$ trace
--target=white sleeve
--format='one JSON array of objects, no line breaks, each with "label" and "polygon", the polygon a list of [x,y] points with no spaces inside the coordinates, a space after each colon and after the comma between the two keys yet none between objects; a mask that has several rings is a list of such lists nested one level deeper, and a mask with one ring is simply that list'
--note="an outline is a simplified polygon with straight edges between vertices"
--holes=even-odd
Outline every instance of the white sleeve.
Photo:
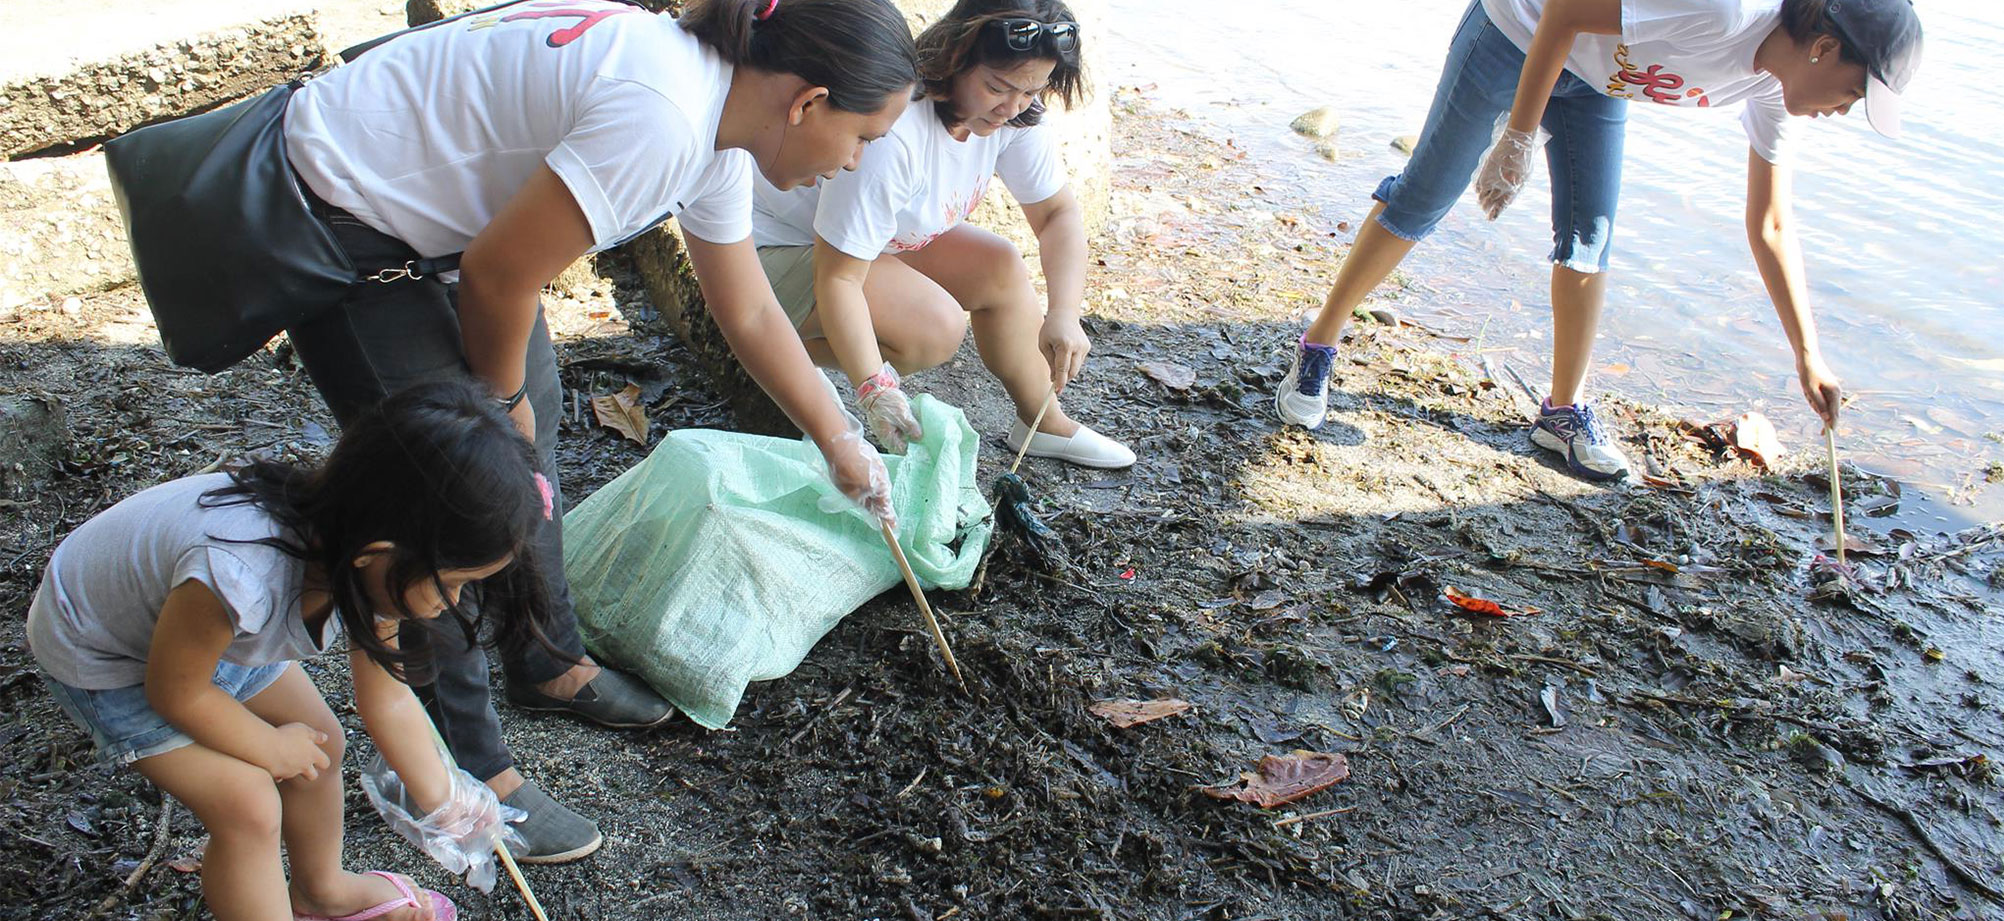
[{"label": "white sleeve", "polygon": [[841,252],[860,260],[874,261],[898,233],[897,213],[912,199],[913,154],[900,137],[893,135],[867,145],[856,169],[822,182],[813,222],[815,234]]},{"label": "white sleeve", "polygon": [[1786,165],[1790,158],[1793,120],[1786,109],[1780,89],[1776,87],[1772,92],[1748,98],[1744,105],[1741,120],[1751,147],[1755,153],[1772,164]]},{"label": "white sleeve", "polygon": [[666,212],[681,211],[686,203],[671,200],[675,189],[711,158],[697,141],[691,122],[676,104],[651,89],[628,81],[602,81],[595,85],[574,126],[545,158],[546,164],[563,180],[590,224],[596,251],[646,229]]},{"label": "white sleeve", "polygon": [[732,244],[749,238],[752,233],[752,186],[754,165],[749,152],[734,149],[718,153],[705,172],[701,186],[676,217],[683,231],[705,241],[721,245]]},{"label": "white sleeve", "polygon": [[1003,129],[1013,134],[997,159],[997,173],[1018,203],[1025,205],[1035,204],[1049,199],[1063,189],[1068,182],[1055,131],[1043,125],[1023,129]]}]

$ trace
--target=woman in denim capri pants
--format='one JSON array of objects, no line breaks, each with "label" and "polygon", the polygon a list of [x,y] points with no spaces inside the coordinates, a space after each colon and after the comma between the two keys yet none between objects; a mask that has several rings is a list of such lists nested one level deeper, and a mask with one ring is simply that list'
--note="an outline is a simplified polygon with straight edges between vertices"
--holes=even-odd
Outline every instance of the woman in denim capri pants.
[{"label": "woman in denim capri pants", "polygon": [[1841,390],[1820,354],[1792,215],[1787,149],[1791,116],[1841,116],[1862,100],[1874,128],[1891,137],[1898,132],[1897,100],[1920,61],[1921,26],[1909,0],[1473,0],[1453,40],[1432,108],[1406,171],[1380,183],[1376,203],[1275,399],[1282,421],[1314,428],[1324,419],[1333,349],[1354,309],[1439,222],[1474,177],[1481,205],[1493,221],[1528,179],[1530,158],[1543,139],[1552,189],[1552,301],[1555,331],[1550,394],[1531,430],[1532,443],[1562,455],[1574,474],[1599,481],[1625,477],[1627,461],[1605,434],[1581,393],[1604,296],[1619,185],[1625,120],[1630,100],[1708,108],[1744,103],[1741,119],[1750,142],[1746,224],[1753,257],[1786,332],[1806,399],[1828,425],[1835,425]]}]

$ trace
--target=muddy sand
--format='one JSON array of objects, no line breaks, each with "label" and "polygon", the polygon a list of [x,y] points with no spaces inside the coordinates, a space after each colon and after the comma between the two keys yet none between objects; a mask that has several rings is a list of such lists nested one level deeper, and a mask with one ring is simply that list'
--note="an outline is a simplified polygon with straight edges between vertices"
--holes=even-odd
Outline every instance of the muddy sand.
[{"label": "muddy sand", "polygon": [[[1800,445],[1768,472],[1695,443],[1651,408],[1611,402],[1606,415],[1651,482],[1607,489],[1579,483],[1525,443],[1526,397],[1509,372],[1542,381],[1542,360],[1410,326],[1360,322],[1337,364],[1332,420],[1316,433],[1279,428],[1267,407],[1304,309],[1317,303],[1349,230],[1307,219],[1314,205],[1261,186],[1260,168],[1180,114],[1131,91],[1120,96],[1114,221],[1096,245],[1088,321],[1096,346],[1071,411],[1132,444],[1143,459],[1132,471],[1101,473],[1030,461],[1025,475],[1069,546],[1073,568],[1058,578],[1036,574],[1005,544],[978,592],[934,593],[972,691],[947,679],[901,587],[851,615],[791,677],[752,687],[730,732],[671,727],[627,735],[504,708],[508,733],[530,777],[602,823],[609,843],[587,862],[528,872],[552,919],[987,918],[1221,919],[1971,919],[2004,917],[1998,791],[1991,761],[2004,747],[1998,528],[1910,534],[1858,510],[1862,583],[1811,601],[1808,573],[1828,507],[1819,446]],[[91,768],[89,744],[46,696],[18,636],[27,601],[53,543],[88,516],[140,487],[246,456],[317,457],[334,428],[282,344],[217,377],[170,368],[154,342],[136,291],[126,287],[0,326],[0,392],[41,394],[66,411],[71,435],[57,477],[8,501],[0,531],[0,918],[133,919],[203,918],[194,866],[204,832],[181,807],[160,836],[161,799],[136,774]],[[599,290],[551,302],[568,387],[583,397],[641,383],[655,427],[730,426],[726,410],[615,265]],[[1271,811],[1204,795],[1269,756],[1298,750],[1344,754],[1349,779]],[[512,891],[485,897],[453,885],[387,831],[350,784],[350,865],[405,869],[456,897],[467,919],[530,917]],[[971,348],[912,385],[963,407],[990,442],[983,482],[1000,462],[1008,411]],[[561,457],[573,501],[643,457],[645,450],[590,424],[587,409],[565,420]],[[1098,700],[1169,698],[1195,705],[1185,714],[1121,730],[1087,709]],[[1847,470],[1855,508],[1897,509],[1898,485]],[[341,661],[308,665],[358,740]],[[1449,587],[1528,614],[1497,619],[1448,604]]]}]

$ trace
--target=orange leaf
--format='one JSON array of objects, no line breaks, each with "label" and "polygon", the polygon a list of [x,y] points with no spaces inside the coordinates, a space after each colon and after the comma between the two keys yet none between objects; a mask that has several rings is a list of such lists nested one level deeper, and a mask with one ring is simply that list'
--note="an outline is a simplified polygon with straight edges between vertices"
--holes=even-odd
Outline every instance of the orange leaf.
[{"label": "orange leaf", "polygon": [[1105,719],[1117,728],[1125,729],[1189,711],[1193,707],[1189,702],[1178,699],[1170,698],[1150,701],[1123,699],[1097,701],[1089,707],[1089,711]]},{"label": "orange leaf", "polygon": [[1447,600],[1465,611],[1491,617],[1503,618],[1540,613],[1538,608],[1526,608],[1522,610],[1510,610],[1493,601],[1467,594],[1451,586],[1444,586],[1442,594]]},{"label": "orange leaf", "polygon": [[1259,763],[1257,772],[1243,772],[1232,785],[1200,788],[1205,794],[1215,798],[1237,800],[1268,809],[1296,801],[1346,779],[1350,773],[1345,755],[1297,750],[1288,756],[1266,755]]},{"label": "orange leaf", "polygon": [[640,405],[641,391],[638,385],[630,385],[618,393],[591,397],[591,404],[597,421],[603,426],[643,446],[648,443],[649,422],[644,407]]}]

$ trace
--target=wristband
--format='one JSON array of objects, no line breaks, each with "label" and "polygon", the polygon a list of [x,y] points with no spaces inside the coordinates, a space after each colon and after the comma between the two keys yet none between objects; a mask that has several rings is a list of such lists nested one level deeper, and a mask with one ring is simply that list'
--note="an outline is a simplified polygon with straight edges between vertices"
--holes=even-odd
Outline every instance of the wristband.
[{"label": "wristband", "polygon": [[527,383],[525,379],[521,386],[512,394],[506,398],[498,397],[493,398],[496,404],[506,413],[511,412],[522,403],[526,396]]}]

